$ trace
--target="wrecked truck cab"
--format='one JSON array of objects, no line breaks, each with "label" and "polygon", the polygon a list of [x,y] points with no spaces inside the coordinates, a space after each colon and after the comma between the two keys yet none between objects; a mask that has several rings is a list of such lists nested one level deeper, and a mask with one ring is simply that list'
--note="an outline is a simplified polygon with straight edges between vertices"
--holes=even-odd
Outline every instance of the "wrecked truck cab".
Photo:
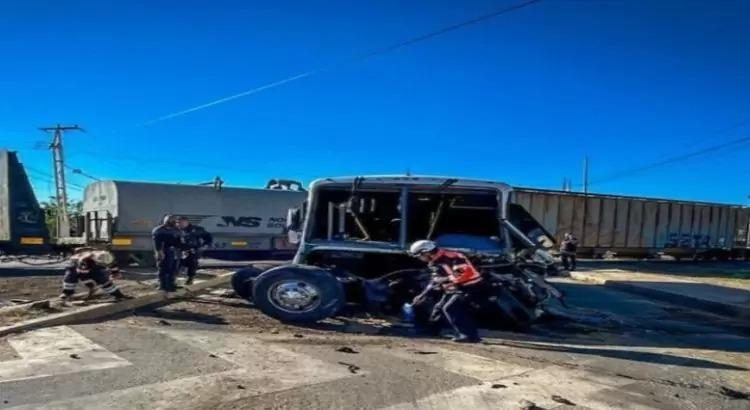
[{"label": "wrecked truck cab", "polygon": [[307,200],[299,209],[290,210],[287,225],[290,241],[298,242],[298,250],[292,264],[277,267],[257,275],[245,272],[235,288],[238,294],[247,296],[265,313],[280,320],[294,322],[318,321],[335,314],[346,305],[353,304],[391,313],[419,292],[429,278],[425,264],[407,254],[408,245],[419,239],[431,239],[443,247],[508,263],[521,259],[536,260],[539,266],[550,266],[554,261],[536,239],[532,240],[524,231],[539,233],[539,224],[530,223],[528,214],[511,213],[510,203],[511,187],[502,183],[439,177],[405,176],[367,176],[320,179],[311,185]]}]

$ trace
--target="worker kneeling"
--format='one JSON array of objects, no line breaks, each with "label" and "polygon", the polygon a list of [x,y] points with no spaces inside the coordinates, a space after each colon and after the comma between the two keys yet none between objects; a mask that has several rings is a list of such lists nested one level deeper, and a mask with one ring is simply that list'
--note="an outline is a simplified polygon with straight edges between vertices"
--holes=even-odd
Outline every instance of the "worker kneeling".
[{"label": "worker kneeling", "polygon": [[67,267],[63,279],[63,290],[60,298],[64,300],[68,300],[72,298],[78,283],[82,281],[88,289],[87,299],[91,298],[96,294],[96,284],[106,293],[112,296],[117,300],[130,299],[131,297],[124,294],[113,282],[112,276],[117,276],[119,273],[118,267],[114,266],[114,258],[110,252],[99,250],[86,250],[73,255],[70,259],[70,263]]},{"label": "worker kneeling", "polygon": [[443,295],[440,301],[435,306],[435,313],[442,313],[456,334],[454,341],[464,343],[471,343],[480,341],[477,328],[469,309],[470,298],[482,280],[481,274],[463,253],[438,248],[434,241],[424,240],[418,240],[411,245],[409,251],[411,255],[427,263],[433,273],[433,279],[431,285],[420,295],[413,300],[415,305],[421,303],[423,296],[436,285],[442,287]]}]

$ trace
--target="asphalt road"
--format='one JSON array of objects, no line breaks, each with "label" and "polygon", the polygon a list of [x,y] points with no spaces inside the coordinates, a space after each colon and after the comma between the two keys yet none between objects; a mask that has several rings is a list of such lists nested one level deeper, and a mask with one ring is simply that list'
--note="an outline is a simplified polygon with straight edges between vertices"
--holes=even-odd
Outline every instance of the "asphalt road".
[{"label": "asphalt road", "polygon": [[742,323],[681,309],[599,287],[562,280],[557,285],[567,292],[574,320],[549,319],[535,326],[530,333],[483,331],[484,345],[456,345],[445,339],[411,338],[377,320],[336,318],[313,328],[284,325],[262,315],[242,300],[211,296],[144,311],[98,323],[46,329],[0,339],[0,408],[113,409],[438,409],[521,409],[533,402],[538,408],[717,409],[750,409],[750,398],[733,398],[750,391],[750,334]]}]

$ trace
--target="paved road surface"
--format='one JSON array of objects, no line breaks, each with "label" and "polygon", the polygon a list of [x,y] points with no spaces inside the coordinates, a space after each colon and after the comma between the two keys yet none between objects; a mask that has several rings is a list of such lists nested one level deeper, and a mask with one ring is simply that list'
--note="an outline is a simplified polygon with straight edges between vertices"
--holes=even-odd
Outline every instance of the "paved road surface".
[{"label": "paved road surface", "polygon": [[[180,303],[100,323],[53,328],[0,339],[0,408],[103,409],[211,409],[248,408],[271,409],[518,409],[532,401],[540,408],[717,409],[749,409],[750,400],[730,398],[722,388],[747,391],[750,384],[750,342],[741,324],[656,303],[614,291],[564,281],[560,284],[580,313],[598,311],[610,319],[599,324],[552,321],[538,325],[531,334],[485,331],[485,345],[456,345],[446,340],[405,338],[370,322],[333,321],[312,329],[282,325],[247,307],[245,301],[215,297]],[[340,352],[342,347],[351,348],[355,353]]]}]

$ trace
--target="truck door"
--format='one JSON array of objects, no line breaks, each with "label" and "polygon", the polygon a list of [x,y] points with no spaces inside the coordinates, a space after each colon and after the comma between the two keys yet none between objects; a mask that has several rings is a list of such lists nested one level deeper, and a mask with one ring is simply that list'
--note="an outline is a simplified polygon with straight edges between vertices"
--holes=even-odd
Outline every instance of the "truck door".
[{"label": "truck door", "polygon": [[510,222],[537,245],[547,249],[551,249],[555,247],[556,243],[554,236],[547,231],[529,212],[520,205],[512,203],[508,205],[508,214]]}]

